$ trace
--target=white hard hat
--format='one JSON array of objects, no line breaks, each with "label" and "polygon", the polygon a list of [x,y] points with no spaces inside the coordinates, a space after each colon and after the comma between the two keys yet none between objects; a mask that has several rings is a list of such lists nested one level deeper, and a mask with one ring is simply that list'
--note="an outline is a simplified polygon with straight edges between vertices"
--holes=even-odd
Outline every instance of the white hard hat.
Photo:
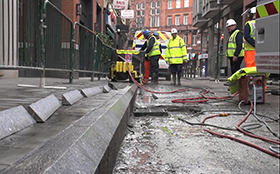
[{"label": "white hard hat", "polygon": [[252,7],[250,10],[251,15],[252,14],[255,14],[256,12],[256,7]]},{"label": "white hard hat", "polygon": [[171,35],[172,34],[178,33],[177,29],[173,28],[171,31]]},{"label": "white hard hat", "polygon": [[228,19],[226,23],[226,27],[233,26],[231,25],[236,25],[238,24],[234,21],[236,20],[230,19]]}]

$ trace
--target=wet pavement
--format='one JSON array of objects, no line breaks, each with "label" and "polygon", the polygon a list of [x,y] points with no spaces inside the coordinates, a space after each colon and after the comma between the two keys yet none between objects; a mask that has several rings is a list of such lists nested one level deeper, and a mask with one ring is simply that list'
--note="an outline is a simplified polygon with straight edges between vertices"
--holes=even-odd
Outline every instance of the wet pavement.
[{"label": "wet pavement", "polygon": [[[234,128],[246,115],[238,107],[239,101],[238,96],[229,99],[217,100],[210,100],[204,103],[172,103],[172,100],[189,97],[199,97],[201,91],[210,90],[209,96],[217,96],[221,97],[230,95],[223,82],[217,83],[207,78],[200,78],[194,79],[182,78],[182,86],[171,86],[170,81],[160,80],[159,85],[145,85],[149,89],[155,91],[170,91],[181,89],[186,90],[170,94],[154,94],[138,89],[134,112],[127,125],[126,135],[122,144],[113,173],[118,174],[129,173],[158,173],[163,174],[174,173],[178,174],[195,173],[279,173],[279,159],[241,143],[209,134],[199,125],[205,117],[223,112],[230,113],[228,117],[220,117],[209,119],[205,123],[228,128],[234,130],[226,130],[208,126],[204,128],[223,134],[245,140],[267,149],[274,144],[246,136]],[[35,154],[40,148],[44,149],[43,143],[54,138],[59,132],[71,134],[63,130],[94,110],[105,106],[119,92],[113,91],[112,93],[102,94],[92,98],[86,98],[71,107],[62,107],[44,124],[37,124],[33,127],[40,131],[32,133],[37,137],[28,142],[23,139],[31,129],[28,129],[1,141],[0,147],[7,147],[13,149],[15,156],[10,156],[11,163],[18,156],[25,156],[21,148],[25,148]],[[36,78],[21,78],[12,80],[0,79],[0,111],[21,105],[26,108],[32,103],[53,93],[59,100],[65,92],[96,86],[105,86],[108,82],[107,78],[90,82],[89,78],[74,79],[74,84],[69,84],[67,79],[60,79],[50,78],[46,79],[46,84],[49,88],[27,87],[23,85],[39,85],[40,79]],[[279,95],[273,95],[266,93],[266,104],[257,104],[257,114],[269,117],[259,117],[266,121],[272,130],[279,134],[279,123],[273,120],[279,120]],[[279,141],[264,125],[260,128],[249,130],[255,134]],[[123,89],[132,84],[127,82],[115,82],[114,85],[119,89]],[[243,125],[259,123],[252,114]],[[39,155],[23,163],[28,165],[33,161],[36,165]],[[0,169],[6,168],[7,161],[2,162],[0,157]],[[250,106],[241,104],[241,109],[249,111]],[[279,85],[268,85],[268,89],[279,88]],[[43,151],[48,159],[49,151]],[[61,148],[58,152],[63,154],[65,150]],[[79,128],[72,133],[80,132]],[[66,117],[58,117],[63,113]]]},{"label": "wet pavement", "polygon": [[[90,97],[85,97],[70,106],[67,105],[59,107],[44,123],[36,123],[17,132],[1,138],[0,143],[0,173],[14,174],[17,173],[23,174],[36,173],[74,173],[72,172],[91,173],[100,168],[114,164],[110,158],[114,159],[115,145],[117,148],[124,135],[122,125],[126,123],[132,109],[134,100],[132,99],[135,93],[136,89],[131,83],[126,82],[124,83],[114,83],[115,89],[107,93],[103,92]],[[8,130],[14,124],[4,124],[12,122],[9,116],[15,113],[7,111],[11,108],[14,108],[20,105],[27,111],[29,105],[52,94],[56,96],[59,101],[62,102],[62,95],[68,92],[95,87],[103,87],[108,84],[109,80],[105,78],[91,82],[89,78],[74,79],[73,84],[69,84],[67,79],[49,78],[46,79],[46,88],[38,88],[40,78],[20,78],[18,79],[0,79],[0,110],[1,122],[0,126],[1,130],[0,134],[2,137],[2,130]],[[41,110],[48,109],[48,105],[41,104]],[[24,120],[17,120],[14,123],[24,122]],[[112,170],[112,167],[106,170]]]},{"label": "wet pavement", "polygon": [[[228,174],[239,173],[269,173],[274,174],[279,173],[279,158],[268,154],[242,143],[225,138],[221,138],[205,131],[205,129],[242,140],[263,148],[271,152],[270,148],[274,146],[274,150],[279,151],[277,144],[253,138],[237,131],[236,126],[245,118],[246,112],[250,109],[250,105],[245,105],[239,102],[239,97],[237,96],[228,99],[214,100],[210,100],[204,103],[172,103],[172,100],[182,98],[199,97],[201,92],[207,89],[211,91],[206,96],[216,96],[221,97],[230,95],[226,86],[222,83],[216,83],[208,79],[184,79],[181,86],[171,86],[168,81],[160,81],[159,85],[147,85],[147,89],[155,91],[172,91],[180,88],[188,90],[170,94],[152,94],[143,90],[139,92],[136,101],[134,115],[132,115],[127,126],[127,133],[121,147],[113,173],[116,174],[152,173],[167,174],[172,173],[181,174],[192,173],[190,174],[205,173],[224,173]],[[279,142],[279,95],[273,95],[266,93],[266,99],[265,104],[256,104],[256,118],[252,113],[241,126],[244,126],[250,133],[274,140]],[[211,125],[201,127],[202,120],[209,116],[215,115],[222,113],[228,113],[228,117],[217,117],[210,119],[204,122]],[[271,131],[268,130],[266,126],[258,121],[257,118],[266,122]],[[268,85],[268,90],[272,88],[280,88],[276,85]],[[251,130],[250,127],[257,127]],[[262,127],[255,126],[260,124]]]}]

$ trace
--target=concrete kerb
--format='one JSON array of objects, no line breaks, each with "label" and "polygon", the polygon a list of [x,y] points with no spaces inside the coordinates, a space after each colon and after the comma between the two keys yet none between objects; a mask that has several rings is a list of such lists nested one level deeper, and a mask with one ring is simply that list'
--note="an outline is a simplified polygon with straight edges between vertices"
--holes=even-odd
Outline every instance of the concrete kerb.
[{"label": "concrete kerb", "polygon": [[[45,145],[38,149],[38,153],[33,152],[26,159],[19,162],[14,166],[11,166],[2,172],[7,173],[56,173],[111,173],[108,171],[112,171],[119,148],[125,134],[126,126],[128,119],[132,112],[137,89],[136,84],[127,88],[121,90],[103,106],[93,111],[88,115],[84,117],[54,138],[45,143]],[[101,114],[95,119],[88,119],[89,117],[96,118],[97,114]],[[82,121],[85,119],[87,120],[86,122]]]},{"label": "concrete kerb", "polygon": [[[113,169],[115,162],[116,157],[118,153],[120,145],[124,137],[126,128],[126,124],[133,109],[133,105],[135,98],[137,88],[135,84],[132,87],[124,89],[125,93],[118,96],[120,98],[115,102],[113,103],[111,107],[104,112],[102,116],[89,126],[87,130],[83,134],[54,164],[45,171],[46,174],[61,173],[74,173],[78,171],[81,173],[111,173]],[[106,108],[98,108],[103,110]]]},{"label": "concrete kerb", "polygon": [[99,94],[103,92],[103,87],[93,87],[89,88],[81,89],[81,92],[84,97],[89,97]]},{"label": "concrete kerb", "polygon": [[44,122],[58,109],[61,105],[60,101],[59,101],[53,94],[49,96],[29,105],[28,110],[28,111],[34,119],[38,122]]},{"label": "concrete kerb", "polygon": [[72,105],[84,97],[78,89],[75,90],[67,92],[62,95],[62,104],[65,105]]},{"label": "concrete kerb", "polygon": [[104,93],[109,93],[112,89],[116,89],[113,84],[108,83],[108,84],[102,87],[102,90],[100,87],[96,87],[81,89],[80,91],[78,90],[70,91],[62,95],[62,104],[65,105],[72,105],[84,97],[89,97],[103,92]]},{"label": "concrete kerb", "polygon": [[[27,127],[28,127],[36,122],[40,122],[41,123],[46,121],[61,105],[60,101],[59,101],[53,94],[29,105],[27,110],[27,112],[23,106],[20,106],[2,111],[0,111],[0,139],[10,135],[19,131]],[[109,84],[102,87],[95,87],[91,88],[81,89],[81,91],[77,90],[71,91],[63,94],[62,99],[62,103],[65,105],[72,105],[79,100],[83,98],[83,96],[89,97],[103,92],[106,93],[110,92],[111,88],[115,88],[113,84]]]},{"label": "concrete kerb", "polygon": [[20,106],[16,107],[2,111],[0,111],[0,139],[5,138],[5,137],[24,129],[25,128],[30,126],[35,123],[36,123],[34,119],[32,117],[25,109],[23,106]]},{"label": "concrete kerb", "polygon": [[103,88],[103,92],[105,93],[109,93],[110,92],[112,88],[107,84],[107,86],[106,84]]}]

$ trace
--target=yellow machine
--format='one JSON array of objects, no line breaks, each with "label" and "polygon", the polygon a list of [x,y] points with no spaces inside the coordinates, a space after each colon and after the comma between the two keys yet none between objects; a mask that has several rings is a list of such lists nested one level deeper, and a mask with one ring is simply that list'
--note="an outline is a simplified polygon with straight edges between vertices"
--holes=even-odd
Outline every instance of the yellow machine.
[{"label": "yellow machine", "polygon": [[129,71],[130,71],[133,78],[139,82],[141,81],[143,74],[142,75],[143,69],[143,64],[144,52],[142,53],[138,51],[134,50],[116,50],[117,58],[115,62],[111,65],[110,74],[110,79],[113,81],[127,80],[128,78],[131,82],[132,81],[130,75],[129,76]]}]

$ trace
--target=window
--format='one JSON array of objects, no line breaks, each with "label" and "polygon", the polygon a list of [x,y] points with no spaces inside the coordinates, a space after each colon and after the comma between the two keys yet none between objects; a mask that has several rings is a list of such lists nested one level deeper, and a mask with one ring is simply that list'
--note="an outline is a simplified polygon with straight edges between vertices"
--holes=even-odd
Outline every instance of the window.
[{"label": "window", "polygon": [[145,4],[143,2],[141,5],[141,10],[142,8],[141,12],[141,16],[144,16],[145,14]]},{"label": "window", "polygon": [[140,25],[143,29],[145,21],[144,18],[141,18],[140,21]]},{"label": "window", "polygon": [[185,43],[186,47],[188,44],[188,39],[187,34],[184,34],[183,39]]},{"label": "window", "polygon": [[160,11],[160,9],[156,9],[156,15],[159,15]]},{"label": "window", "polygon": [[139,18],[136,18],[136,22],[135,20],[136,24],[136,28],[138,28],[139,22]]},{"label": "window", "polygon": [[189,7],[189,0],[184,0],[184,7]]},{"label": "window", "polygon": [[180,15],[176,15],[175,18],[175,25],[180,25]]},{"label": "window", "polygon": [[150,18],[150,27],[154,27],[155,25],[155,18],[156,17],[152,16]]},{"label": "window", "polygon": [[189,15],[188,14],[184,14],[183,23],[184,25],[188,25]]},{"label": "window", "polygon": [[172,9],[172,0],[168,0],[168,9]]},{"label": "window", "polygon": [[196,44],[196,35],[194,34],[192,34],[192,45],[195,46]]},{"label": "window", "polygon": [[181,0],[176,0],[176,8],[180,8],[181,6]]},{"label": "window", "polygon": [[155,3],[153,2],[151,2],[151,8],[155,8]]},{"label": "window", "polygon": [[156,8],[159,8],[160,6],[160,4],[158,0],[156,3]]},{"label": "window", "polygon": [[167,26],[171,26],[172,24],[172,16],[168,16],[167,19]]},{"label": "window", "polygon": [[153,2],[151,2],[151,9],[150,14],[153,15],[155,14],[155,3]]},{"label": "window", "polygon": [[145,10],[141,10],[141,16],[144,16],[145,14]]},{"label": "window", "polygon": [[136,16],[140,16],[140,4],[136,4]]},{"label": "window", "polygon": [[157,15],[155,18],[155,27],[159,27],[160,19],[159,15],[158,17]]}]

